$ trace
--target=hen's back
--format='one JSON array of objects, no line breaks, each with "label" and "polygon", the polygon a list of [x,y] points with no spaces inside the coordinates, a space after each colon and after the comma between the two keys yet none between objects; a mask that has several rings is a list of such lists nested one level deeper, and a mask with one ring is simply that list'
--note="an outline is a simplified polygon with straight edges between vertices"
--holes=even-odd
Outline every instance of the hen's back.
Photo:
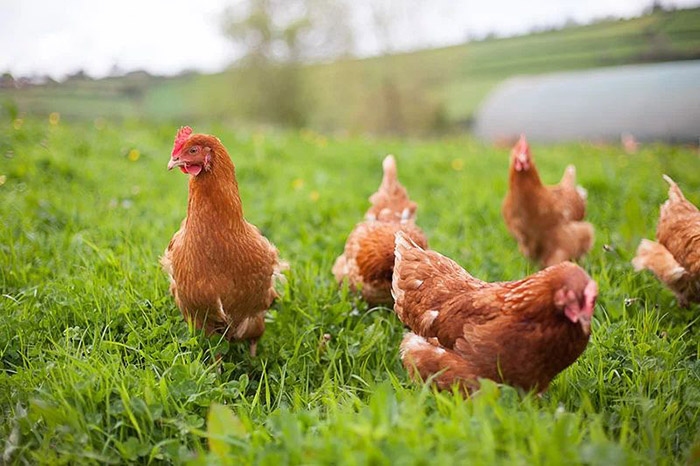
[{"label": "hen's back", "polygon": [[662,205],[657,230],[657,239],[674,257],[676,261],[694,277],[700,278],[700,212],[697,207],[687,200],[678,186],[671,178],[664,176],[669,185],[669,199]]}]

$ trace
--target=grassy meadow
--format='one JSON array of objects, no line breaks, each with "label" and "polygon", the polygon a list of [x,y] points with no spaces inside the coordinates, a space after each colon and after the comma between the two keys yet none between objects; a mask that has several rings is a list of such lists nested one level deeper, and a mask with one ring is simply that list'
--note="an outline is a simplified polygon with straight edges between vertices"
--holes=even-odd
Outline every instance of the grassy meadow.
[{"label": "grassy meadow", "polygon": [[[267,315],[267,330],[253,360],[245,344],[232,344],[191,331],[175,306],[157,260],[186,212],[187,177],[165,170],[177,126],[138,122],[69,123],[57,118],[0,119],[0,397],[0,464],[155,464],[549,464],[698,464],[700,460],[700,306],[684,311],[650,273],[635,273],[629,262],[640,239],[653,237],[659,204],[667,198],[662,172],[677,180],[690,200],[700,205],[700,159],[696,150],[660,145],[627,156],[618,146],[569,145],[532,147],[544,181],[557,182],[567,162],[577,164],[580,182],[589,190],[588,218],[596,227],[596,244],[581,264],[601,287],[590,344],[580,360],[557,377],[542,398],[488,382],[470,400],[411,383],[400,363],[397,346],[405,330],[389,308],[371,308],[332,281],[331,266],[381,178],[381,160],[388,152],[397,155],[400,178],[419,205],[418,221],[428,235],[431,247],[453,258],[478,277],[490,280],[514,280],[536,270],[518,252],[503,223],[499,210],[507,185],[508,149],[484,145],[468,138],[405,140],[329,137],[313,132],[241,131],[225,125],[197,126],[194,131],[215,133],[224,141],[236,165],[246,216],[271,239],[291,266],[282,297]],[[213,363],[215,353],[224,353],[221,367]]]},{"label": "grassy meadow", "polygon": [[[493,38],[448,47],[362,59],[346,59],[306,66],[302,69],[302,100],[308,104],[308,126],[324,131],[346,130],[350,132],[425,134],[468,125],[485,96],[502,81],[514,76],[640,63],[700,58],[700,8],[655,13],[642,17],[624,20],[608,20],[585,26],[572,26],[562,29],[503,39]],[[240,85],[240,72],[233,68],[220,73],[203,75],[193,74],[164,79],[136,73],[123,77],[98,80],[76,79],[61,84],[14,90],[0,90],[0,97],[11,97],[23,112],[46,114],[55,111],[76,118],[127,118],[140,115],[161,122],[169,119],[246,121],[245,109],[246,87]]]}]

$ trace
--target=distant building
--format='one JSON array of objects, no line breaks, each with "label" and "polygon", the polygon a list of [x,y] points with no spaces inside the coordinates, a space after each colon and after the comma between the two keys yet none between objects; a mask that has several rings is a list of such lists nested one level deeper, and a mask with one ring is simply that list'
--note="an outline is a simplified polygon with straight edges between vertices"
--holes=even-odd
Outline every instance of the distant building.
[{"label": "distant building", "polygon": [[593,70],[518,77],[506,80],[488,95],[477,113],[474,130],[479,137],[493,141],[511,141],[523,132],[532,140],[546,142],[586,140],[599,141],[620,141],[621,136],[632,135],[637,141],[698,142],[700,135],[700,61],[666,63],[624,66]]}]

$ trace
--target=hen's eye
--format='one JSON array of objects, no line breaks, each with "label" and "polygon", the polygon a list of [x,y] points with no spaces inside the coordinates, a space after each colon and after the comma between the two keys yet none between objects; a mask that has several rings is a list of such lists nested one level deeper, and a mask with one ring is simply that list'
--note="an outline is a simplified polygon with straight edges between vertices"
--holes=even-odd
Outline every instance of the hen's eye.
[{"label": "hen's eye", "polygon": [[197,148],[195,147],[193,147],[189,149],[189,153],[191,154],[195,154],[197,152]]}]

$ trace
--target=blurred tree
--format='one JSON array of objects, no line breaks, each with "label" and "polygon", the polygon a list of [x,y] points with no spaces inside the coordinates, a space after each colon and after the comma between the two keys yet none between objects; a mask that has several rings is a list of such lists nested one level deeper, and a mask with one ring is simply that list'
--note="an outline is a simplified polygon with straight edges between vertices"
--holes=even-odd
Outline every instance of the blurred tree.
[{"label": "blurred tree", "polygon": [[17,85],[16,84],[15,80],[12,74],[8,71],[5,71],[0,77],[0,88],[13,88]]},{"label": "blurred tree", "polygon": [[[425,92],[426,87],[420,78],[408,76],[400,61],[387,58],[386,65],[382,70],[382,84],[376,94],[372,92],[367,100],[366,107],[375,118],[365,118],[371,125],[370,129],[381,133],[400,134],[414,133],[415,134],[444,131],[446,127],[444,106]],[[405,42],[407,31],[417,30],[425,8],[430,8],[431,4],[423,0],[378,0],[365,3],[369,10],[374,37],[381,54],[387,56],[397,53],[402,47],[402,37]]]},{"label": "blurred tree", "polygon": [[660,0],[654,0],[651,5],[650,10],[652,14],[655,13],[662,12],[666,11],[664,6]]},{"label": "blurred tree", "polygon": [[339,0],[249,0],[237,8],[229,8],[225,16],[224,31],[242,54],[242,58],[238,61],[239,71],[236,85],[243,100],[239,103],[245,107],[249,116],[259,120],[298,127],[306,125],[311,105],[311,95],[306,87],[302,63],[307,61],[334,58],[348,54],[352,47],[352,33],[347,21],[347,4]]}]

